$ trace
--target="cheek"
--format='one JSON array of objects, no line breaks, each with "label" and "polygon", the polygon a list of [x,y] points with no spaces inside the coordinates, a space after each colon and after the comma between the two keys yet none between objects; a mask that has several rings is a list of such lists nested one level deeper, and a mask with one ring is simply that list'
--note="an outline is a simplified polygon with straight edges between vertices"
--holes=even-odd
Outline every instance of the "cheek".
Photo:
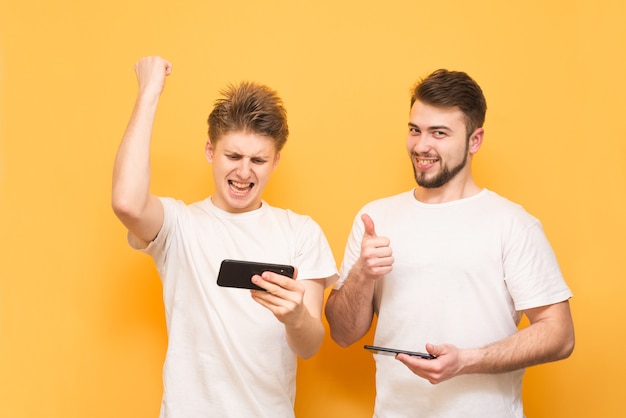
[{"label": "cheek", "polygon": [[212,163],[212,170],[216,178],[217,177],[223,177],[227,175],[233,170],[232,166],[226,161],[222,160],[224,159],[215,158]]},{"label": "cheek", "polygon": [[274,166],[269,165],[261,169],[256,171],[258,181],[261,183],[266,184],[269,180],[276,167]]},{"label": "cheek", "polygon": [[411,151],[412,152],[416,145],[416,140],[414,137],[410,136],[408,136],[406,140],[406,148],[410,155]]}]

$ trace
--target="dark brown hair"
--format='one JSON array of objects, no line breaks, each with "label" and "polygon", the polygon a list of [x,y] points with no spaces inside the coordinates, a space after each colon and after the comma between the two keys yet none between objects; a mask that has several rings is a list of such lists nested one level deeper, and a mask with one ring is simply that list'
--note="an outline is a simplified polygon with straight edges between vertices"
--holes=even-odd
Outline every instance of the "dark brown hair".
[{"label": "dark brown hair", "polygon": [[440,69],[435,71],[426,78],[418,82],[412,90],[411,101],[411,106],[417,101],[433,106],[442,107],[457,107],[465,114],[467,134],[470,135],[474,130],[483,126],[487,109],[486,100],[481,88],[470,76],[463,72]]},{"label": "dark brown hair", "polygon": [[215,101],[213,109],[208,118],[209,129],[208,133],[210,141],[214,144],[224,135],[231,132],[239,132],[250,133],[268,137],[274,140],[277,152],[281,150],[286,142],[289,134],[286,111],[280,98],[275,91],[264,85],[252,82],[244,82],[238,85],[229,85],[219,93],[224,97]]}]

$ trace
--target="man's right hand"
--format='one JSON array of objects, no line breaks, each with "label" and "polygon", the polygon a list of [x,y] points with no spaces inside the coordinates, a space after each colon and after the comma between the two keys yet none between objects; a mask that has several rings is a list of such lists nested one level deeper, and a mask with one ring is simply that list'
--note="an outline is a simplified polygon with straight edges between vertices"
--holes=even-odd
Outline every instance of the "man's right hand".
[{"label": "man's right hand", "polygon": [[172,70],[172,63],[158,56],[150,56],[142,58],[136,63],[134,67],[139,86],[139,94],[155,95],[157,97],[161,94],[164,89],[166,77],[170,75]]},{"label": "man's right hand", "polygon": [[373,303],[376,284],[376,280],[392,271],[394,259],[390,245],[390,240],[386,237],[380,237],[376,234],[374,222],[369,215],[363,213],[361,217],[364,227],[359,257],[351,268],[343,285],[340,289],[333,289],[328,297],[325,310],[333,340],[343,347],[347,347],[363,337],[371,327],[374,313],[373,308]]},{"label": "man's right hand", "polygon": [[373,279],[377,279],[392,271],[393,267],[394,259],[390,245],[390,240],[386,237],[380,237],[376,235],[374,222],[368,214],[362,214],[361,217],[365,228],[361,245],[361,253],[358,261],[362,274]]}]

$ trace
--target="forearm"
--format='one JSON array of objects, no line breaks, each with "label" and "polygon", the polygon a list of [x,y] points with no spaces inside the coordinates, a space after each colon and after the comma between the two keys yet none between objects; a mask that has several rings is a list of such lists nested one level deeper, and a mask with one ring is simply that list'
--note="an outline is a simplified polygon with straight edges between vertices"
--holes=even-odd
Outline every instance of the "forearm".
[{"label": "forearm", "polygon": [[320,319],[312,316],[307,312],[302,320],[294,324],[285,325],[287,341],[290,347],[295,354],[304,359],[307,359],[313,356],[319,349],[324,337],[324,327]]},{"label": "forearm", "polygon": [[369,279],[361,276],[354,267],[343,285],[339,290],[333,290],[330,295],[326,304],[325,313],[330,326],[331,336],[340,346],[346,347],[357,341],[367,333],[371,326],[373,317],[373,299],[375,284],[375,280]]},{"label": "forearm", "polygon": [[318,351],[324,336],[324,327],[321,320],[325,279],[294,280],[297,276],[297,269],[293,279],[267,271],[260,275],[252,276],[252,282],[264,290],[251,290],[251,296],[255,301],[271,311],[285,327],[287,343],[293,352],[301,358],[306,359],[312,356]]},{"label": "forearm", "polygon": [[540,309],[549,309],[554,315],[544,317],[533,322],[528,326],[520,330],[511,336],[503,340],[478,349],[461,351],[463,368],[460,374],[475,373],[502,373],[520,369],[543,363],[561,360],[568,357],[572,353],[575,341],[573,325],[569,311],[569,306],[567,301]]},{"label": "forearm", "polygon": [[113,175],[112,206],[117,215],[121,217],[138,217],[145,206],[149,195],[150,179],[150,146],[152,130],[158,97],[149,98],[138,96],[132,114],[115,159]]}]

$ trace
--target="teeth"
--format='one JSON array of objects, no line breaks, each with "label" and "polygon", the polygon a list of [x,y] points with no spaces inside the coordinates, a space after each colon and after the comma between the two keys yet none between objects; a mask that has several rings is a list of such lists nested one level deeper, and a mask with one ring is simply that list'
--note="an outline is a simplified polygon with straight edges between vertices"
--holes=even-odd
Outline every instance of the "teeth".
[{"label": "teeth", "polygon": [[423,165],[428,164],[436,163],[437,159],[417,159],[418,163]]},{"label": "teeth", "polygon": [[231,180],[229,183],[231,189],[235,194],[244,195],[250,190],[253,185],[253,183],[246,183],[236,182]]},{"label": "teeth", "polygon": [[231,184],[235,187],[242,189],[247,188],[250,186],[250,183],[242,183],[231,181]]}]

